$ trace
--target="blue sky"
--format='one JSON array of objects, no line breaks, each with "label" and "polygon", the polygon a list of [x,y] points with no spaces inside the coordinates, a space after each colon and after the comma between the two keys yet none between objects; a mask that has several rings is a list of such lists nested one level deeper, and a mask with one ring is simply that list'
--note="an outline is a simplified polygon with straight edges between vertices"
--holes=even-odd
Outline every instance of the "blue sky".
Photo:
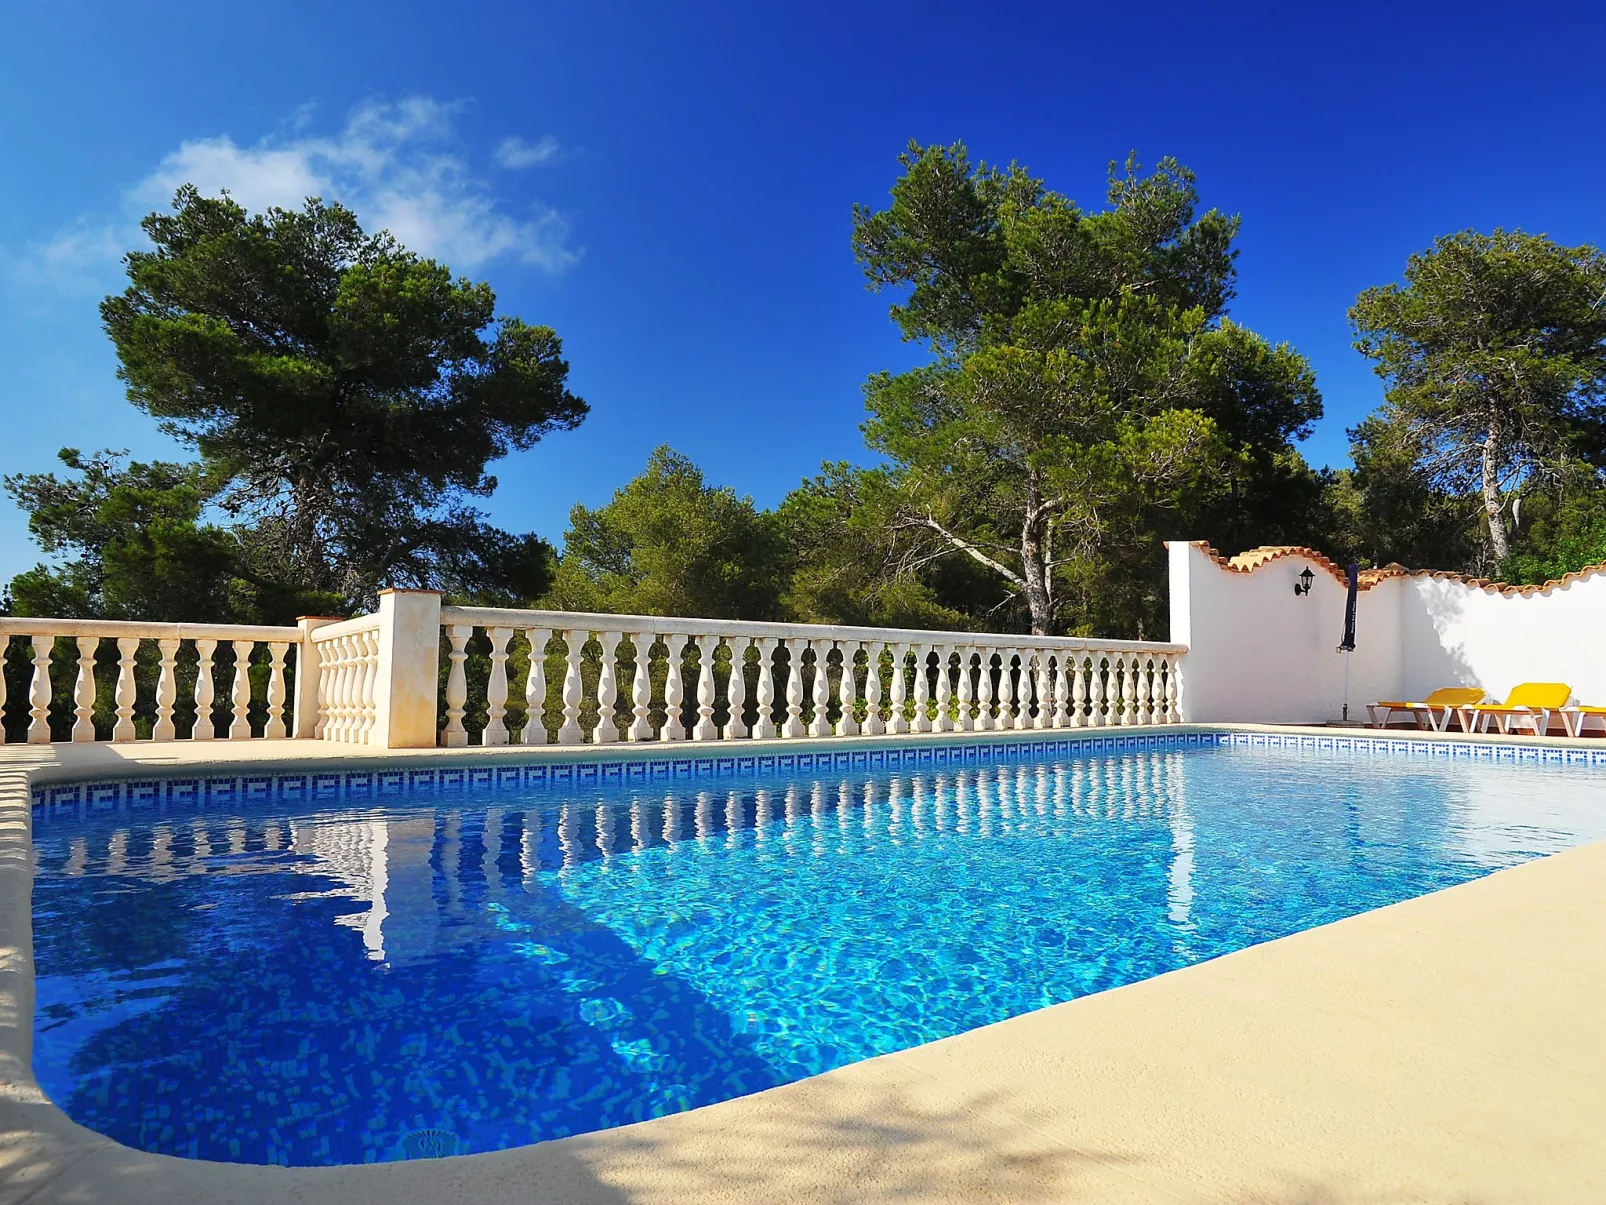
[{"label": "blue sky", "polygon": [[[848,244],[852,202],[884,203],[904,142],[966,140],[979,158],[1020,161],[1083,204],[1100,204],[1106,163],[1135,148],[1147,164],[1168,153],[1197,170],[1205,203],[1244,216],[1237,319],[1313,361],[1328,412],[1305,451],[1315,464],[1344,462],[1344,431],[1377,403],[1381,389],[1351,345],[1344,311],[1360,289],[1397,278],[1407,255],[1453,229],[1519,226],[1574,243],[1606,239],[1605,12],[1597,6],[1517,5],[730,4],[73,4],[8,4],[0,67],[0,473],[47,469],[58,446],[129,448],[142,458],[178,454],[122,396],[95,305],[119,284],[118,253],[137,242],[136,221],[184,178],[261,206],[317,189],[497,290],[503,310],[558,329],[592,415],[582,427],[496,466],[502,485],[488,508],[501,525],[560,538],[573,502],[601,503],[663,442],[689,453],[713,479],[770,506],[824,459],[863,459],[861,383],[870,372],[916,362],[886,317],[887,299],[865,292]],[[0,581],[36,560],[20,514],[0,506]]]}]

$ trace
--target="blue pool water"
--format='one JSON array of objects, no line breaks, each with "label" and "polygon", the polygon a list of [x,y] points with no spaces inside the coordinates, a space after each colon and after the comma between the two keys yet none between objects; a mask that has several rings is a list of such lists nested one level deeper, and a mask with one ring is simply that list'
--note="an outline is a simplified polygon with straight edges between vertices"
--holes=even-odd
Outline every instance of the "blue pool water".
[{"label": "blue pool water", "polygon": [[1606,769],[1239,748],[1197,748],[959,768],[564,792],[543,789],[365,804],[164,808],[94,817],[35,816],[36,1075],[48,1093],[76,1121],[137,1148],[191,1157],[301,1166],[496,1149],[635,1121],[743,1094],[1164,972],[1606,835]]}]

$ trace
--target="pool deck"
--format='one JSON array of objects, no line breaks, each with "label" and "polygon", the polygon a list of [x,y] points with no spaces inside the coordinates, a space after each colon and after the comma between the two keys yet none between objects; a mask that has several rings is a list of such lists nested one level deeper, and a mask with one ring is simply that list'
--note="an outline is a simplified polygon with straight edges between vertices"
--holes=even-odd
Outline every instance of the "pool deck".
[{"label": "pool deck", "polygon": [[392,764],[398,759],[573,756],[578,750],[475,749],[374,754],[313,742],[0,747],[0,1202],[142,1203],[237,1202],[561,1202],[588,1205],[805,1202],[1197,1202],[1336,1205],[1606,1202],[1606,843],[1597,843],[1165,975],[729,1102],[645,1123],[503,1152],[380,1166],[293,1170],[181,1160],[136,1152],[75,1125],[45,1099],[31,1077],[32,990],[28,781],[170,772],[191,764],[305,765],[308,757]]}]

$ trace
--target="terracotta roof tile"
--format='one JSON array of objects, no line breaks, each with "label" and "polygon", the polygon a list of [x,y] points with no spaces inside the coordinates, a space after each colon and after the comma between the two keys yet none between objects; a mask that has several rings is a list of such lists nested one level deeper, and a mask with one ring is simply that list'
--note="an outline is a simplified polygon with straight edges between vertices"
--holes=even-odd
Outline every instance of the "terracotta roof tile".
[{"label": "terracotta roof tile", "polygon": [[[1470,587],[1508,596],[1524,596],[1547,593],[1552,590],[1606,572],[1606,563],[1593,565],[1540,585],[1511,585],[1444,571],[1414,570],[1392,563],[1384,567],[1361,570],[1358,576],[1358,589],[1365,590],[1385,580],[1397,577],[1423,577],[1460,582]],[[1342,584],[1347,584],[1347,572],[1323,554],[1307,546],[1262,546],[1226,559],[1205,541],[1190,541],[1225,571],[1237,573],[1248,573],[1272,562],[1292,556],[1303,557],[1327,572]]]}]

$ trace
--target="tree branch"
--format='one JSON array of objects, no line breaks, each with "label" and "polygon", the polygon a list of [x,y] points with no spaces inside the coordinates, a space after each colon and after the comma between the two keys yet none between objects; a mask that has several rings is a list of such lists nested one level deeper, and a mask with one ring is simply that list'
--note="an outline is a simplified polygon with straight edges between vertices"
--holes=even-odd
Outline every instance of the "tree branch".
[{"label": "tree branch", "polygon": [[909,525],[921,526],[931,530],[947,541],[956,549],[964,552],[980,563],[990,568],[1004,577],[1019,588],[1024,588],[1025,582],[1021,576],[984,552],[981,548],[953,532],[948,531],[928,512],[924,517],[912,517],[906,521]]}]

